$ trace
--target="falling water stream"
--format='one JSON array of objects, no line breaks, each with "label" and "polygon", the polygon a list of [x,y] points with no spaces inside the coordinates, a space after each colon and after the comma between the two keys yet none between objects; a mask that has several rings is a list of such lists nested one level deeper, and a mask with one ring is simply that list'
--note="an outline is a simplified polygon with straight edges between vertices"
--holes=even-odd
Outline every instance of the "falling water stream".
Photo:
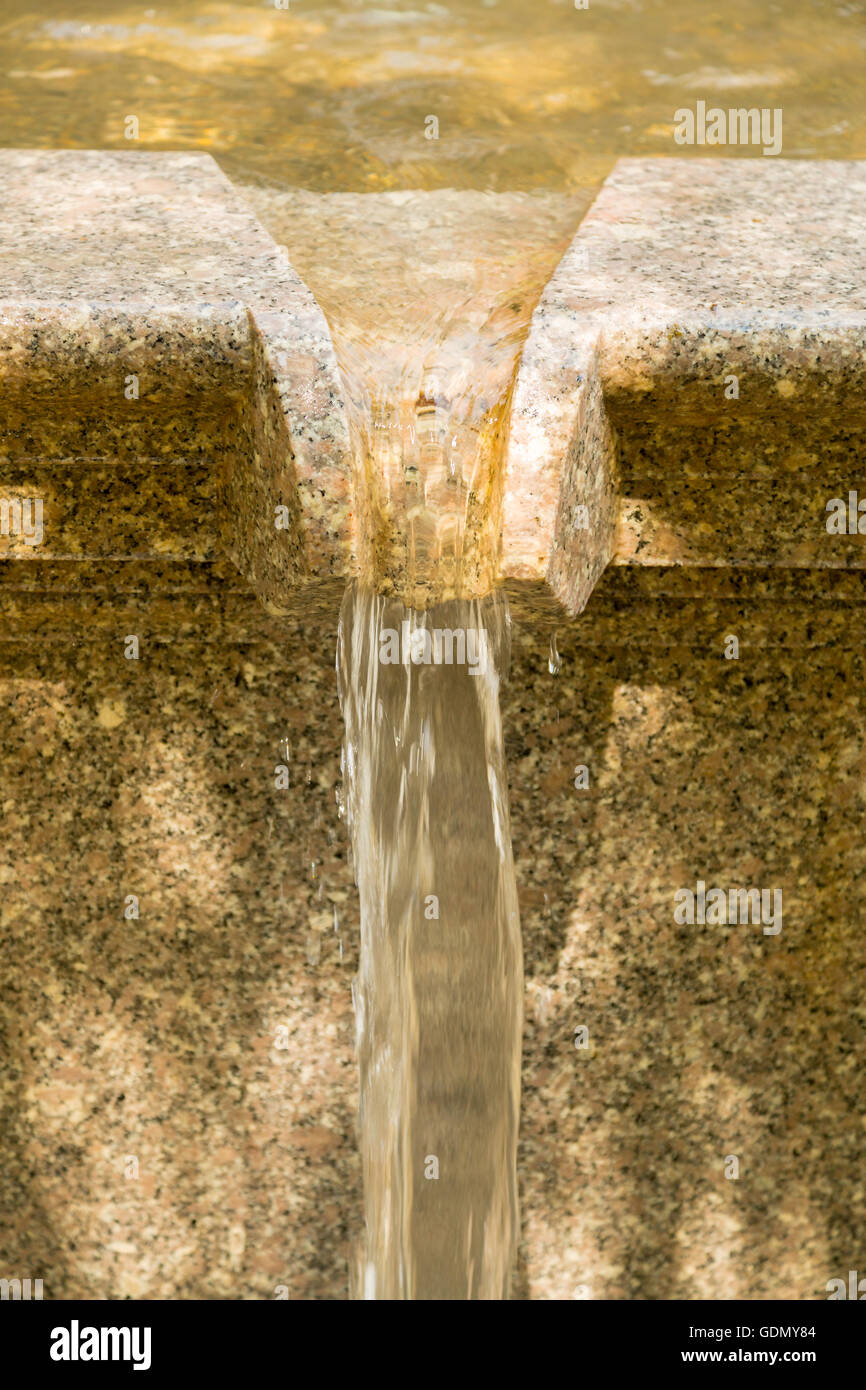
[{"label": "falling water stream", "polygon": [[[343,775],[361,909],[361,952],[355,999],[366,1224],[351,1278],[353,1296],[374,1299],[508,1299],[518,1238],[516,1165],[522,1021],[522,949],[510,835],[499,691],[508,669],[510,624],[507,602],[493,582],[503,436],[516,360],[536,300],[577,219],[580,200],[532,195],[421,193],[312,200],[294,195],[296,246],[309,208],[316,216],[315,289],[330,316],[348,403],[356,476],[368,533],[358,537],[365,585],[350,587],[342,606],[338,644],[339,689],[345,725]],[[352,255],[362,217],[371,234],[363,255]]]},{"label": "falling water stream", "polygon": [[355,1295],[380,1299],[507,1299],[517,1242],[516,1150],[519,1106],[522,1005],[522,951],[510,835],[499,692],[508,664],[509,618],[505,597],[447,602],[422,613],[353,586],[342,604],[338,649],[340,695],[345,722],[344,773],[362,917],[361,960],[355,995],[361,1091],[361,1135],[367,1230],[354,1275]]}]

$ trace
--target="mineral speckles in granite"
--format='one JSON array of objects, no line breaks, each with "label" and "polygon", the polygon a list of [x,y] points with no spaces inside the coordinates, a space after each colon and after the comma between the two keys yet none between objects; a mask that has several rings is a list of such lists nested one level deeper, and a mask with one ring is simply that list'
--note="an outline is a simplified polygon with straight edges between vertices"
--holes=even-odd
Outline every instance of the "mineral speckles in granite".
[{"label": "mineral speckles in granite", "polygon": [[[267,602],[280,606],[289,588],[308,578],[344,574],[352,568],[348,440],[336,364],[327,325],[311,294],[211,158],[199,154],[0,151],[0,178],[4,192],[0,276],[7,289],[0,305],[0,369],[4,387],[3,450],[8,456],[73,457],[207,453],[214,461],[215,482],[224,500],[225,541]],[[274,528],[275,506],[287,505],[293,528],[281,533]],[[130,374],[138,378],[138,398],[123,394]]]},{"label": "mineral speckles in granite", "polygon": [[[504,577],[546,579],[566,608],[579,613],[605,563],[865,564],[861,550],[827,543],[822,502],[837,494],[840,467],[854,482],[861,465],[860,432],[866,420],[866,171],[864,163],[630,160],[619,161],[542,296],[524,348],[514,394],[507,461],[501,567]],[[635,478],[644,460],[654,483],[636,494],[620,478],[623,467]],[[765,473],[764,500],[752,494],[753,471]],[[831,468],[821,446],[828,433],[835,437]],[[731,377],[737,377],[736,398],[725,394]],[[838,446],[846,429],[851,437],[850,451]],[[575,508],[587,508],[575,528]],[[800,467],[790,466],[800,446]]]},{"label": "mineral speckles in granite", "polygon": [[[538,302],[511,396],[510,372],[520,344],[520,306],[530,304],[577,203],[547,195],[411,194],[319,196],[297,192],[270,204],[310,282],[321,285],[340,340],[345,387],[322,312],[284,255],[207,155],[34,152],[0,154],[6,201],[0,267],[16,298],[0,301],[3,452],[10,461],[197,457],[212,465],[218,541],[272,612],[286,611],[304,581],[362,573],[383,590],[425,604],[441,587],[485,591],[495,578],[544,583],[568,610],[579,613],[607,564],[862,565],[861,547],[825,533],[823,503],[842,492],[866,429],[866,175],[862,164],[712,160],[625,160],[616,166]],[[450,440],[451,465],[473,480],[459,552],[451,539],[462,523],[447,492],[449,467],[419,403]],[[374,249],[355,262],[350,254],[365,227],[376,234]],[[90,496],[114,506],[108,472]],[[421,488],[412,452],[431,452]],[[140,397],[128,401],[122,387],[135,374]],[[357,419],[351,443],[344,389]]]},{"label": "mineral speckles in granite", "polygon": [[[520,1165],[522,1244],[518,1297],[571,1300],[581,1286],[594,1298],[826,1298],[826,1280],[855,1266],[866,1237],[862,1166],[866,1073],[859,1065],[866,986],[864,768],[866,674],[860,630],[837,621],[862,603],[862,573],[610,568],[578,622],[560,630],[561,673],[553,679],[537,625],[515,624],[511,674],[501,691],[526,978]],[[142,642],[142,661],[122,660],[123,615],[76,650],[35,633],[30,643],[0,644],[0,695],[7,715],[0,750],[6,876],[0,906],[4,966],[0,1005],[7,1046],[0,1078],[0,1241],[8,1267],[45,1278],[45,1298],[272,1298],[279,1284],[295,1299],[345,1299],[351,1243],[363,1223],[350,979],[357,968],[358,910],[345,829],[337,813],[341,734],[331,636],[320,620],[272,626],[253,639],[206,616],[171,644]],[[776,939],[748,927],[677,927],[673,894],[697,879],[783,887],[785,927]],[[162,576],[144,561],[129,565],[128,600],[159,634],[169,625]],[[247,599],[228,573],[207,587],[199,563],[182,583],[204,604]],[[290,786],[276,793],[272,771],[289,739]],[[722,660],[722,637],[732,629],[742,636],[740,662]],[[39,566],[16,564],[19,584],[39,584]],[[123,919],[127,892],[140,895],[141,919]],[[725,1180],[724,1156],[740,1155],[739,1181]],[[574,790],[575,763],[590,767],[590,787]],[[590,1050],[574,1049],[574,1028],[590,1028]],[[139,1179],[126,1178],[126,1155],[139,1158]]]},{"label": "mineral speckles in granite", "polygon": [[[649,587],[654,572],[610,569],[577,624],[560,629],[561,672],[548,676],[546,646],[531,629],[515,631],[512,680],[502,693],[527,986],[520,1160],[526,1290],[532,1298],[572,1299],[581,1286],[591,1299],[822,1299],[830,1276],[853,1267],[866,1236],[862,1177],[864,1085],[861,1057],[866,954],[863,943],[864,667],[853,633],[819,649],[800,645],[800,634],[815,622],[815,575],[718,571],[712,576],[724,612],[694,625],[681,605],[700,590],[695,572],[657,573],[660,594]],[[758,883],[784,891],[784,927],[778,938],[763,937],[760,927],[677,927],[674,894],[700,878],[727,885]],[[763,634],[736,663],[722,660],[724,631],[755,634]],[[590,788],[575,792],[574,763],[589,765]],[[740,1155],[739,1180],[725,1180],[725,1155]],[[590,1049],[574,1050],[576,1026],[589,1027]]]},{"label": "mineral speckles in granite", "polygon": [[[840,492],[858,441],[855,334],[837,339],[841,367],[825,387],[844,417],[812,413],[817,341],[800,379],[783,355],[760,373],[759,405],[743,390],[719,423],[712,366],[692,388],[686,334],[656,339],[659,368],[633,380],[640,348],[606,359],[600,339],[575,364],[573,320],[563,311],[550,359],[531,338],[518,388],[536,487],[548,486],[546,419],[567,439],[550,515],[569,530],[550,570],[558,593],[597,588],[578,622],[559,632],[562,669],[553,680],[536,623],[516,624],[512,677],[502,688],[527,985],[520,1171],[524,1239],[518,1293],[533,1298],[825,1298],[827,1278],[854,1267],[866,1239],[860,1055],[865,959],[863,572],[818,568],[801,532],[809,506],[779,525],[772,492],[812,477]],[[0,1242],[8,1265],[45,1277],[45,1297],[345,1298],[350,1236],[361,1229],[350,979],[357,966],[358,907],[335,799],[341,733],[331,655],[340,579],[303,622],[271,615],[217,549],[218,528],[197,523],[195,502],[241,521],[229,536],[261,596],[276,604],[306,569],[300,524],[277,560],[260,529],[255,498],[293,475],[285,441],[292,435],[268,362],[276,349],[238,301],[182,309],[85,303],[76,321],[88,347],[66,359],[66,403],[83,400],[79,436],[60,410],[38,428],[54,432],[56,475],[14,473],[46,490],[46,510],[63,504],[66,529],[40,561],[3,558],[0,567],[0,686],[8,716],[1,744],[3,821],[10,869],[0,902],[5,967],[0,1012],[8,1041],[2,1096]],[[778,939],[747,928],[681,929],[673,921],[674,892],[701,878],[784,889],[784,928]],[[65,306],[53,303],[4,317],[2,342],[43,382],[47,410],[54,350],[63,355]],[[12,366],[4,400],[8,468],[40,468],[26,375]],[[142,382],[164,393],[164,408],[132,430],[105,395],[133,349],[143,352]],[[519,535],[530,561],[514,589],[543,612],[544,567],[533,545],[545,515],[533,503],[520,514],[512,497],[508,536]],[[161,517],[161,530],[141,525],[153,484],[185,476],[189,501]],[[708,480],[753,508],[706,512],[711,531],[697,530],[696,490]],[[612,567],[597,581],[618,535],[635,537],[635,559],[655,548],[654,564]],[[582,489],[601,540],[594,552],[581,549],[577,514]],[[288,737],[293,776],[285,792],[274,793],[274,767]],[[246,449],[245,468],[208,476],[211,463]],[[811,569],[769,569],[797,545]],[[688,420],[668,419],[680,387],[691,393]],[[122,637],[141,634],[142,660],[124,661]],[[740,635],[740,661],[722,657],[726,632]],[[139,894],[142,917],[123,919],[123,896]],[[740,1180],[724,1179],[724,1155],[741,1155]],[[574,1027],[587,1024],[592,1048],[574,1050]],[[623,499],[646,512],[627,531]],[[584,792],[574,786],[576,762],[590,768]],[[141,1173],[130,1181],[125,1162],[136,1155]]]},{"label": "mineral speckles in granite", "polygon": [[[28,645],[0,643],[3,856],[0,1107],[0,1241],[5,1271],[44,1277],[45,1298],[273,1299],[279,1285],[293,1298],[344,1299],[351,1235],[362,1226],[360,1165],[355,1137],[356,1083],[350,978],[357,965],[357,906],[334,797],[341,738],[332,642],[322,644],[320,622],[296,630],[284,623],[268,640],[237,642],[204,620],[208,642],[176,630],[168,646],[143,640],[140,661],[124,661],[121,642],[102,632],[78,648],[39,637]],[[275,793],[273,767],[289,747],[291,786]],[[139,918],[123,916],[128,893],[139,897]]]}]

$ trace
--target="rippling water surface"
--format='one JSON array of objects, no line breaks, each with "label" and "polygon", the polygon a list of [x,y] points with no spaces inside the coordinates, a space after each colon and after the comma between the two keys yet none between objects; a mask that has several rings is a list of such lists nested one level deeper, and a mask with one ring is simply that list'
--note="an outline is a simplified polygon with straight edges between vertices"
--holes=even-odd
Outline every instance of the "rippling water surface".
[{"label": "rippling water surface", "polygon": [[[585,11],[569,0],[444,0],[434,3],[290,0],[285,11],[268,2],[140,5],[77,0],[5,1],[0,22],[0,141],[5,145],[124,146],[123,117],[138,114],[145,147],[210,149],[236,178],[328,191],[378,191],[403,188],[564,189],[596,185],[617,154],[672,154],[672,112],[697,98],[784,108],[786,156],[866,157],[866,8],[861,1],[590,0]],[[426,139],[426,117],[439,120],[439,140]]]}]

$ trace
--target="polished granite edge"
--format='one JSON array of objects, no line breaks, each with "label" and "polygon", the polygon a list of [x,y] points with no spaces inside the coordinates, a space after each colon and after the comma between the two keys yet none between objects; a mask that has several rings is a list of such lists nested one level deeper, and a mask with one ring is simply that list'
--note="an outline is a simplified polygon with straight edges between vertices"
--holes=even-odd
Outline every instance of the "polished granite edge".
[{"label": "polished granite edge", "polygon": [[[507,459],[501,570],[505,578],[544,580],[572,614],[581,610],[601,569],[597,558],[610,550],[610,512],[619,515],[612,557],[621,563],[847,565],[864,563],[859,547],[828,545],[823,508],[835,481],[812,477],[813,505],[789,526],[784,512],[794,492],[780,489],[767,505],[778,513],[770,526],[767,509],[747,526],[717,467],[699,477],[689,494],[661,500],[661,518],[648,516],[647,499],[624,496],[606,428],[585,407],[598,382],[619,455],[633,429],[665,431],[665,467],[675,488],[681,453],[691,458],[720,426],[751,422],[753,450],[770,435],[779,447],[810,431],[814,438],[840,424],[838,416],[862,417],[866,370],[866,162],[775,161],[771,167],[730,160],[625,159],[617,163],[540,299],[518,367]],[[563,532],[563,518],[584,506],[582,544]],[[699,433],[672,451],[670,429],[679,421]],[[859,449],[853,441],[842,468],[854,482],[859,466]],[[583,467],[574,468],[575,430],[586,432]],[[749,494],[750,464],[740,468],[741,488]],[[732,539],[714,545],[710,532]]]},{"label": "polished granite edge", "polygon": [[[823,526],[825,502],[854,485],[866,417],[865,164],[646,159],[618,162],[540,298],[520,357],[509,414],[501,420],[503,464],[467,523],[469,582],[486,591],[494,579],[545,584],[562,611],[579,615],[607,565],[861,567],[859,536],[836,537]],[[107,537],[91,558],[145,555],[143,496],[160,508],[156,481],[126,503],[111,493],[123,460],[189,458],[214,475],[183,498],[171,492],[182,475],[166,473],[167,489],[151,552],[190,558],[232,557],[267,610],[278,616],[311,583],[372,572],[387,592],[399,592],[409,564],[402,517],[384,525],[370,478],[358,480],[336,352],[323,313],[278,246],[209,155],[5,150],[0,157],[5,196],[0,272],[13,295],[0,300],[0,376],[3,386],[0,450],[8,479],[35,473],[38,460],[101,460],[99,479],[53,480],[45,498],[65,496],[78,528],[50,557],[83,555],[90,522]],[[203,505],[214,511],[210,528],[195,525]],[[107,507],[119,512],[113,532],[99,515]]]},{"label": "polished granite edge", "polygon": [[[0,176],[4,189],[0,275],[15,293],[0,306],[0,372],[4,388],[3,433],[13,454],[91,454],[101,428],[114,436],[118,453],[219,452],[239,431],[249,447],[236,453],[236,470],[247,475],[224,490],[232,531],[230,543],[266,602],[278,602],[298,579],[346,571],[347,508],[337,508],[337,493],[351,490],[348,435],[334,350],[325,318],[307,287],[210,155],[72,151],[1,151]],[[280,530],[275,510],[286,506],[293,524]],[[165,420],[170,406],[186,414],[182,427]],[[76,411],[57,409],[65,397],[80,401]],[[221,405],[215,429],[214,399]]]}]

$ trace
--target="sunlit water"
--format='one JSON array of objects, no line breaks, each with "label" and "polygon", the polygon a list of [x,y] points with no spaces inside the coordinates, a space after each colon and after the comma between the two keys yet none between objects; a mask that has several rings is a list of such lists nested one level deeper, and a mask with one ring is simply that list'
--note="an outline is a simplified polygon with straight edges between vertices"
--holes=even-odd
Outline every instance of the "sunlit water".
[{"label": "sunlit water", "polygon": [[[357,484],[367,497],[371,534],[363,538],[368,575],[388,598],[351,590],[344,604],[338,643],[341,695],[346,724],[345,771],[362,913],[361,969],[356,989],[367,1229],[352,1280],[357,1297],[507,1297],[517,1232],[515,1157],[519,1094],[521,951],[509,834],[497,685],[507,660],[507,616],[499,598],[471,601],[491,584],[496,558],[484,549],[479,516],[496,512],[501,442],[517,358],[535,303],[590,199],[619,155],[706,155],[674,144],[674,111],[697,102],[783,109],[785,157],[866,158],[866,4],[714,0],[569,0],[390,0],[379,8],[362,0],[130,5],[111,0],[5,0],[0,17],[0,143],[4,146],[207,150],[240,185],[322,304],[334,335],[352,427]],[[459,666],[379,662],[381,629],[420,626],[489,631],[492,662],[481,675]],[[729,157],[763,158],[749,148],[717,151]],[[124,138],[129,115],[138,118],[138,141]],[[549,669],[560,667],[554,638]]]},{"label": "sunlit water", "polygon": [[[699,97],[785,109],[785,155],[825,158],[866,157],[866,5],[860,0],[591,0],[583,11],[570,0],[336,0],[289,0],[284,10],[270,0],[187,0],[142,5],[106,0],[4,0],[0,16],[0,144],[30,146],[124,147],[124,116],[139,115],[141,147],[210,149],[236,179],[328,191],[376,191],[411,188],[568,189],[596,185],[619,154],[681,154],[672,143],[672,112]],[[427,139],[427,116],[439,120],[439,140]]]},{"label": "sunlit water", "polygon": [[416,607],[442,597],[480,595],[491,588],[496,559],[492,547],[498,528],[484,521],[498,507],[501,447],[515,361],[540,292],[568,243],[586,202],[586,195],[432,191],[369,195],[315,195],[302,191],[278,193],[248,190],[261,216],[276,213],[291,240],[290,253],[297,271],[312,284],[330,321],[346,390],[362,513],[372,518],[368,535],[360,537],[363,570],[381,592],[394,592]]},{"label": "sunlit water", "polygon": [[341,612],[338,665],[345,726],[344,774],[362,921],[361,959],[355,997],[361,1092],[361,1135],[367,1227],[354,1274],[356,1294],[378,1299],[501,1299],[508,1296],[517,1240],[516,1149],[519,1106],[522,1000],[522,953],[509,825],[499,694],[508,659],[508,616],[504,598],[442,604],[422,614],[353,586]]}]

